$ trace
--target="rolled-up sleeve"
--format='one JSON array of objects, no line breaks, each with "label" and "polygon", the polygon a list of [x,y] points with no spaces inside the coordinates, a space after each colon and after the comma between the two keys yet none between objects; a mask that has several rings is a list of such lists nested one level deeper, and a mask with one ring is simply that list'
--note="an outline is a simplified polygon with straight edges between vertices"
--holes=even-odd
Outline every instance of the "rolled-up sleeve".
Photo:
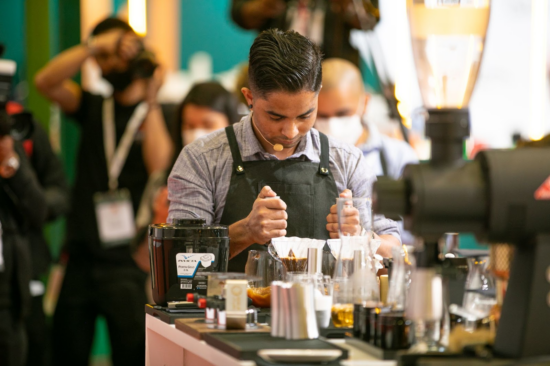
[{"label": "rolled-up sleeve", "polygon": [[204,218],[208,224],[212,224],[214,217],[213,186],[208,171],[208,165],[205,157],[188,146],[182,150],[173,168],[168,180],[168,188],[170,205],[168,221],[172,223],[174,219],[189,218]]},{"label": "rolled-up sleeve", "polygon": [[[350,158],[350,166],[348,166],[348,182],[347,186],[351,190],[354,197],[359,197],[372,198],[372,191],[373,183],[377,180],[373,171],[369,168],[366,159],[361,155],[354,161]],[[374,215],[372,222],[372,230],[379,235],[393,235],[401,241],[397,223],[393,220],[389,219],[382,215]]]}]

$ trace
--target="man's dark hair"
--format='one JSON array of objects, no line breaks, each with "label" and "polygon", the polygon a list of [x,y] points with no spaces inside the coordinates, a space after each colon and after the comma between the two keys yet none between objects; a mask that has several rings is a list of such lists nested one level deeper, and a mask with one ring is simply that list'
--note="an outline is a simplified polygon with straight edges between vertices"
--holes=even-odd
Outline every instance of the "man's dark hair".
[{"label": "man's dark hair", "polygon": [[118,18],[109,17],[103,20],[96,25],[92,31],[91,35],[94,36],[107,32],[114,29],[119,29],[130,32],[134,32],[132,27],[126,22]]},{"label": "man's dark hair", "polygon": [[259,93],[261,97],[266,97],[269,93],[279,91],[294,93],[305,91],[319,92],[321,86],[322,78],[322,54],[318,46],[307,38],[294,31],[288,31],[284,32],[277,29],[269,29],[259,34],[250,49],[249,60],[249,81],[252,91]]}]

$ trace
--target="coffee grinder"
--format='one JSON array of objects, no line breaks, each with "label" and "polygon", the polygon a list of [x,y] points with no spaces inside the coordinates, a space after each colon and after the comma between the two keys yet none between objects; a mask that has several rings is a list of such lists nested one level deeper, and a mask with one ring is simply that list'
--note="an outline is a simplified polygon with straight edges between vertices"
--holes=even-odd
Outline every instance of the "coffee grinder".
[{"label": "coffee grinder", "polygon": [[227,226],[219,225],[206,225],[204,219],[177,219],[171,224],[155,224],[149,226],[149,250],[151,265],[151,277],[153,297],[157,305],[165,306],[172,302],[187,301],[187,293],[197,293],[206,296],[208,284],[208,274],[227,271],[229,255],[229,235]]},{"label": "coffee grinder", "polygon": [[[431,140],[431,158],[429,162],[406,166],[402,181],[378,181],[374,187],[374,211],[390,217],[403,217],[405,227],[421,239],[422,245],[415,249],[417,256],[416,280],[422,291],[410,292],[413,316],[430,321],[441,315],[439,304],[434,300],[440,293],[442,259],[439,254],[438,241],[446,232],[472,232],[481,241],[492,243],[506,242],[516,245],[516,252],[493,351],[494,356],[512,359],[541,358],[550,356],[550,269],[550,194],[544,194],[545,183],[550,179],[550,148],[529,148],[514,150],[490,150],[479,153],[473,161],[463,161],[463,141],[470,133],[468,104],[479,69],[489,17],[490,1],[439,1],[409,0],[407,5],[416,67],[424,104],[427,109],[426,134]],[[420,356],[413,358],[401,357],[400,364],[418,364]],[[430,356],[426,355],[423,360],[429,362]]]}]

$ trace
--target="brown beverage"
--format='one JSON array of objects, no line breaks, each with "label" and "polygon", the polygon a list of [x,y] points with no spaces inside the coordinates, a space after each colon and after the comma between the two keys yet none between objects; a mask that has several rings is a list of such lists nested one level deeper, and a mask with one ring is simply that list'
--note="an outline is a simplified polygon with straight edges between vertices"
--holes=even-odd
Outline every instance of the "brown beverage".
[{"label": "brown beverage", "polygon": [[281,258],[281,260],[287,271],[288,272],[304,272],[306,269],[307,262],[307,258],[298,258],[291,256],[293,257],[285,257]]}]

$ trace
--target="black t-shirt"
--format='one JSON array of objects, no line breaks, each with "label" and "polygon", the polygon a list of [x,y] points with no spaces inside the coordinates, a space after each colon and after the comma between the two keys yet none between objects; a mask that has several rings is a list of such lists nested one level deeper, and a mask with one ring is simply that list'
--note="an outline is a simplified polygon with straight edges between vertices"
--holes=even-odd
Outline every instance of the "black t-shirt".
[{"label": "black t-shirt", "polygon": [[[103,96],[83,92],[79,110],[70,116],[78,122],[81,128],[81,134],[77,162],[77,169],[75,182],[72,194],[72,208],[67,220],[67,247],[70,257],[87,260],[92,259],[105,261],[128,262],[132,261],[129,248],[125,245],[109,249],[102,248],[99,238],[93,197],[96,192],[108,192],[108,175],[103,136]],[[148,177],[142,153],[142,133],[138,131],[118,180],[118,187],[128,189],[131,195],[134,212],[136,214]],[[115,111],[114,116],[117,148],[129,120],[138,104],[129,107],[121,105],[115,102]]]}]

